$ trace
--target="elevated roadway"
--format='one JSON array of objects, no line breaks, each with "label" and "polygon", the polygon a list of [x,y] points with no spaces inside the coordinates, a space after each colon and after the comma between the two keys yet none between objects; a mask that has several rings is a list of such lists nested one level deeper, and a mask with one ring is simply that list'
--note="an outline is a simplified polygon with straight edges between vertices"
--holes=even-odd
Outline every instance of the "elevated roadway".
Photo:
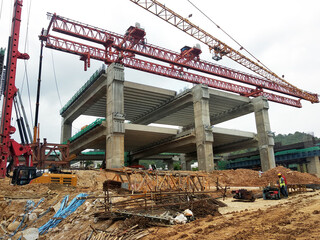
[{"label": "elevated roadway", "polygon": [[[85,115],[97,117],[102,117],[106,119],[102,124],[91,129],[71,142],[70,153],[78,153],[86,149],[101,149],[106,150],[109,167],[120,167],[123,162],[123,151],[130,151],[132,159],[137,160],[164,152],[184,153],[195,156],[198,161],[200,170],[213,170],[213,155],[219,153],[230,152],[235,150],[257,146],[261,149],[260,153],[264,169],[268,169],[274,166],[273,143],[268,115],[268,101],[261,97],[251,99],[246,97],[211,89],[203,85],[198,85],[181,93],[166,89],[135,83],[124,79],[123,67],[118,64],[111,64],[107,71],[101,70],[82,88],[76,94],[61,111],[62,123],[61,141],[63,142],[71,138],[72,134],[71,130],[72,122],[80,116]],[[256,121],[257,133],[253,133],[216,127],[220,123],[245,115],[253,112]],[[151,123],[178,126],[180,129],[150,125]]]}]

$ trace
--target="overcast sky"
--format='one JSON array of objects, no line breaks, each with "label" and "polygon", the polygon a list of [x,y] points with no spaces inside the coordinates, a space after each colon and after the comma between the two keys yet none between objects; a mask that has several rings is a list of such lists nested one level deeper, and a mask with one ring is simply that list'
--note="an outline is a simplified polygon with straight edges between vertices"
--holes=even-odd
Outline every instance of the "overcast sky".
[{"label": "overcast sky", "polygon": [[[320,66],[320,2],[316,0],[310,0],[306,2],[295,0],[270,1],[238,0],[227,0],[223,1],[209,0],[193,0],[208,16],[279,76],[285,75],[285,79],[295,86],[314,93],[320,94],[320,82],[319,78]],[[129,26],[139,22],[145,30],[148,43],[176,51],[186,45],[192,46],[199,42],[184,33],[127,0],[99,0],[87,1],[71,0],[65,1],[24,0],[22,15],[20,46],[20,53],[25,51],[30,55],[30,59],[25,63],[19,59],[18,66],[16,84],[22,91],[23,100],[29,119],[30,125],[34,124],[31,120],[30,105],[34,116],[40,45],[38,38],[42,28],[48,26],[47,12],[57,13],[59,15],[118,33],[123,34]],[[59,142],[61,119],[59,112],[61,106],[55,82],[55,77],[63,106],[102,64],[102,62],[92,60],[92,67],[85,72],[83,68],[83,62],[79,61],[79,57],[45,48],[44,53],[39,123],[40,122],[40,138],[46,137],[49,142]],[[311,133],[320,138],[320,104],[313,104],[303,100],[301,109],[275,103],[270,103],[269,117],[272,131],[276,133],[288,134],[297,131]],[[184,17],[193,14],[189,20],[234,48],[239,49],[236,45],[213,24],[209,21],[186,0],[159,0]],[[125,73],[126,80],[133,81],[178,91],[190,85],[181,81],[160,77],[145,73],[126,69]],[[2,4],[0,19],[0,47],[6,47],[10,31],[13,0],[1,0]],[[242,118],[224,123],[216,126],[256,132],[254,116],[251,114]],[[80,118],[73,123],[73,133],[77,132],[82,126],[91,122],[94,118]],[[225,57],[219,64],[237,69],[244,70],[238,65]],[[202,53],[201,58],[208,61],[213,61],[207,47],[201,44]],[[30,103],[27,87],[27,77],[30,91]],[[244,71],[251,73],[248,69]]]}]

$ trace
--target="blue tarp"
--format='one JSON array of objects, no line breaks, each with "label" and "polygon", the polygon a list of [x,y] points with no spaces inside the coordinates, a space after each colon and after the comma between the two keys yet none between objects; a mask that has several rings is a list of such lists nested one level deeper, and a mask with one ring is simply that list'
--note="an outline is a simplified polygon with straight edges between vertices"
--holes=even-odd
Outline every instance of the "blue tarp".
[{"label": "blue tarp", "polygon": [[61,203],[59,210],[56,213],[50,220],[38,229],[40,234],[41,235],[45,233],[51,228],[53,228],[57,226],[61,221],[67,217],[72,213],[75,212],[78,207],[82,205],[85,200],[81,200],[77,198],[79,198],[88,196],[88,194],[86,194],[82,193],[78,195],[69,203],[68,207],[67,204],[69,197],[69,195],[65,196]]}]

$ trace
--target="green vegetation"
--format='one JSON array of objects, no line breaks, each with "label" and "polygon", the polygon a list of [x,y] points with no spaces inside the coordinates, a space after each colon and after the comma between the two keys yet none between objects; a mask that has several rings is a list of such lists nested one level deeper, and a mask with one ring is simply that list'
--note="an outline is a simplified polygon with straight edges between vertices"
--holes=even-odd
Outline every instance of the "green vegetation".
[{"label": "green vegetation", "polygon": [[174,163],[174,170],[181,170],[181,166],[179,162],[175,162],[177,163]]},{"label": "green vegetation", "polygon": [[[296,131],[293,135],[292,133],[286,134],[277,134],[274,138],[274,139],[276,143],[279,142],[283,145],[288,145],[297,143],[302,142],[308,141],[312,141],[313,137],[311,134]],[[320,138],[314,137],[315,140],[319,142]]]},{"label": "green vegetation", "polygon": [[[280,143],[282,146],[287,145],[303,142],[310,141],[312,141],[313,137],[316,141],[320,141],[320,138],[319,138],[307,133],[296,131],[298,132],[286,134],[279,134],[275,135],[274,139],[275,143]],[[247,148],[249,149],[244,149],[237,151],[231,153],[231,156],[249,152],[257,151],[259,149],[255,148]]]}]

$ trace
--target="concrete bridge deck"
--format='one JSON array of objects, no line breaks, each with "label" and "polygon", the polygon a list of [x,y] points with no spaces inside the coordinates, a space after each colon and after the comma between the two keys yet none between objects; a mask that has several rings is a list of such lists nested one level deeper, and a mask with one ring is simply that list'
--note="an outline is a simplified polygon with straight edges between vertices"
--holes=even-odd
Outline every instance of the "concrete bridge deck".
[{"label": "concrete bridge deck", "polygon": [[[259,146],[263,170],[266,170],[274,166],[273,139],[271,133],[268,115],[268,101],[261,97],[251,99],[246,97],[211,89],[203,85],[198,85],[179,94],[174,91],[140,84],[124,80],[123,66],[118,64],[111,64],[106,72],[99,75],[61,112],[62,124],[61,143],[72,137],[72,122],[81,115],[85,115],[106,118],[106,122],[74,141],[71,145],[71,152],[79,152],[87,148],[106,149],[106,161],[110,163],[109,167],[120,167],[123,162],[123,151],[130,151],[134,160],[164,152],[186,153],[195,156],[198,161],[200,170],[213,170],[213,157],[214,153],[230,152],[238,149]],[[245,115],[253,112],[256,120],[257,134],[212,127],[214,125]],[[181,130],[148,126],[151,123],[164,124],[168,125],[179,126]]]},{"label": "concrete bridge deck", "polygon": [[[132,152],[133,159],[141,159],[149,156],[167,151],[167,152],[184,153],[196,152],[196,141],[194,129],[179,133],[177,129],[142,125],[125,123],[125,134],[124,151],[128,152]],[[213,136],[217,140],[213,142],[213,147],[217,154],[236,150],[251,146],[257,146],[257,138],[255,133],[254,133],[215,127],[212,128]],[[75,139],[70,144],[70,154],[78,154],[87,149],[100,149],[105,150],[106,142],[106,121],[102,121],[102,123],[94,128],[86,132],[82,135]]]}]

